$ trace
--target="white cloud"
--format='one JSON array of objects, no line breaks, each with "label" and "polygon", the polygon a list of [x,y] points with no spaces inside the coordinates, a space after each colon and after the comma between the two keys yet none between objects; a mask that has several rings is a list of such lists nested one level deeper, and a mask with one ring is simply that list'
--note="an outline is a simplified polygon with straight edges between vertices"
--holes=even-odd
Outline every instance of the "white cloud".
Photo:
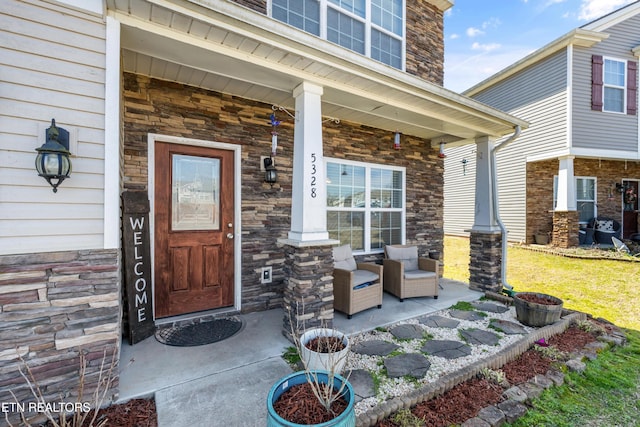
[{"label": "white cloud", "polygon": [[578,18],[581,20],[592,20],[598,18],[634,1],[632,0],[582,0],[582,2]]},{"label": "white cloud", "polygon": [[485,52],[489,52],[497,49],[501,47],[501,45],[497,43],[482,44],[477,42],[474,42],[471,47],[472,50],[479,50]]},{"label": "white cloud", "polygon": [[484,33],[484,31],[474,27],[469,27],[466,31],[467,36],[470,37],[474,37],[485,34]]},{"label": "white cloud", "polygon": [[453,40],[458,39],[460,37],[459,34],[455,33],[450,35],[450,39]]},{"label": "white cloud", "polygon": [[501,25],[501,22],[499,18],[498,18],[493,17],[488,20],[483,22],[481,26],[484,30],[491,28],[496,28]]},{"label": "white cloud", "polygon": [[517,61],[531,52],[531,48],[523,46],[511,46],[504,47],[498,51],[482,51],[475,55],[461,54],[447,54],[445,61],[445,78],[444,87],[456,91],[460,92],[467,89]]}]

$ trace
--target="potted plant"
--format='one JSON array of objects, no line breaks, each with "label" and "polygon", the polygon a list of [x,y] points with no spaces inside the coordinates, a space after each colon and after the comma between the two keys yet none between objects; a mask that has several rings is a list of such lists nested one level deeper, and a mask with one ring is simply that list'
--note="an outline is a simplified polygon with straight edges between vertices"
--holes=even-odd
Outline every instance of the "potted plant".
[{"label": "potted plant", "polygon": [[313,370],[318,370],[333,371],[337,373],[342,373],[349,350],[349,341],[347,336],[343,332],[328,328],[313,328],[304,332],[300,338],[300,353],[301,359],[306,368]]},{"label": "potted plant", "polygon": [[537,327],[545,326],[556,322],[560,318],[562,310],[563,304],[562,300],[553,296],[539,293],[527,292],[519,292],[514,295],[514,303],[516,310],[516,314],[518,321],[528,326]]},{"label": "potted plant", "polygon": [[543,245],[547,245],[549,242],[549,232],[538,231],[538,232],[534,234],[534,240],[536,244]]},{"label": "potted plant", "polygon": [[321,327],[310,329],[301,334],[293,330],[291,335],[300,357],[303,369],[278,380],[272,387],[267,398],[267,407],[268,411],[267,426],[292,426],[305,425],[328,426],[355,426],[355,395],[352,387],[347,378],[340,375],[344,367],[349,349],[349,341],[345,334],[330,328]]}]

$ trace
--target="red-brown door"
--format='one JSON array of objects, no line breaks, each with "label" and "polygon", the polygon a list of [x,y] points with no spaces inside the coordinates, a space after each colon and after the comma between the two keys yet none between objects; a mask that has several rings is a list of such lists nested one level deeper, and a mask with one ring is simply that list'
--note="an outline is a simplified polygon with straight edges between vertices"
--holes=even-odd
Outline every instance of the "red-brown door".
[{"label": "red-brown door", "polygon": [[155,200],[154,204],[155,232],[155,287],[156,317],[164,317],[230,306],[234,303],[234,205],[234,167],[232,151],[160,142],[155,143]]}]

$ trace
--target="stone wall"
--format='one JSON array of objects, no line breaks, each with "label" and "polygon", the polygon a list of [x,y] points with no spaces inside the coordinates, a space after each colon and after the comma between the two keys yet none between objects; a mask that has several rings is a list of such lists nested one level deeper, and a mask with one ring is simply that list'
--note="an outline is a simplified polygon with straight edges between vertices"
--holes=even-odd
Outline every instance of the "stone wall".
[{"label": "stone wall", "polygon": [[285,279],[283,309],[284,307],[283,334],[293,342],[292,334],[299,336],[308,329],[319,327],[333,328],[333,269],[332,246],[297,246],[285,245]]},{"label": "stone wall", "polygon": [[[622,221],[622,195],[615,191],[615,183],[621,183],[623,179],[640,179],[640,166],[639,162],[589,159],[583,159],[575,158],[574,163],[574,176],[596,177],[597,201],[597,216],[607,217]],[[527,179],[526,236],[526,244],[534,243],[533,235],[539,232],[556,234],[553,229],[553,177],[558,174],[559,164],[557,160],[550,160],[539,162],[527,163]],[[575,230],[575,236],[568,236],[573,243],[577,242],[578,228],[571,225]]]},{"label": "stone wall", "polygon": [[579,230],[579,222],[578,220],[579,216],[577,211],[557,211],[553,213],[553,234],[552,241],[554,246],[561,248],[567,248],[579,246],[579,236],[577,230]]},{"label": "stone wall", "polygon": [[[268,116],[273,112],[271,105],[137,75],[124,74],[124,153],[124,184],[126,189],[147,189],[147,133],[153,133],[237,144],[242,146],[242,185],[241,189],[242,241],[242,312],[259,311],[281,306],[285,279],[285,255],[283,247],[277,245],[277,240],[286,238],[290,227],[293,145],[293,121],[284,112],[276,113],[282,122],[278,129],[278,152],[275,161],[279,181],[272,187],[263,182],[264,173],[260,171],[260,156],[269,155],[271,144],[271,129]],[[427,256],[430,251],[443,252],[443,161],[437,157],[438,150],[423,140],[402,135],[401,150],[393,150],[394,133],[347,122],[323,124],[324,156],[378,164],[386,164],[406,167],[407,192],[406,197],[407,243],[419,245],[421,255]],[[272,284],[260,284],[260,269],[265,266],[272,266]],[[382,254],[360,257],[359,261],[382,258]]]},{"label": "stone wall", "polygon": [[486,291],[501,292],[503,286],[502,281],[502,236],[500,232],[478,232],[472,231],[470,234],[470,257],[469,270],[470,274],[469,285],[470,289],[484,292]]},{"label": "stone wall", "polygon": [[[444,16],[443,12],[426,0],[414,0],[406,2],[406,72],[438,85],[442,86],[444,79]],[[258,12],[267,14],[267,0],[234,0],[236,3]]]},{"label": "stone wall", "polygon": [[[115,380],[105,402],[117,398],[118,386],[117,380],[120,337],[120,258],[117,250],[82,250],[76,251],[0,256],[0,402],[15,402],[10,390],[21,403],[36,401],[19,371],[26,362],[47,402],[76,402],[79,388],[80,353],[84,354],[87,364],[85,376],[85,396],[89,395],[96,386],[103,355],[108,369],[113,359]],[[10,410],[9,417],[16,421],[18,414]],[[81,402],[91,402],[90,397],[85,397]],[[0,419],[5,420],[2,412]]]},{"label": "stone wall", "polygon": [[406,72],[438,85],[442,86],[444,79],[444,29],[443,12],[425,0],[406,1],[407,6],[406,13],[407,17],[406,46]]}]

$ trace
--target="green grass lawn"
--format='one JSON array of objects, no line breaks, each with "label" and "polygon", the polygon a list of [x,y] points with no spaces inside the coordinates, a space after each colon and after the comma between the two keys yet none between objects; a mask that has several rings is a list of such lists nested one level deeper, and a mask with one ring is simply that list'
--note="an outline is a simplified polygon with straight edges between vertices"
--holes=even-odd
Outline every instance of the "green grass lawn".
[{"label": "green grass lawn", "polygon": [[[638,295],[640,288],[640,262],[628,262],[605,259],[580,259],[548,254],[515,247],[509,247],[507,258],[507,281],[518,292],[526,291],[545,293],[562,299],[566,308],[580,311],[606,319],[621,327],[640,331],[640,299]],[[461,237],[445,236],[444,263],[444,277],[468,283],[469,279],[469,239]]]},{"label": "green grass lawn", "polygon": [[[597,359],[589,362],[584,373],[568,373],[563,386],[551,388],[535,401],[532,409],[515,423],[513,427],[538,426],[570,427],[577,426],[597,427],[602,426],[616,426],[635,427],[640,426],[640,301],[637,294],[640,284],[640,263],[599,259],[595,260],[571,258],[532,251],[517,247],[509,247],[507,257],[507,280],[515,291],[532,291],[553,295],[562,299],[565,307],[607,319],[623,329],[629,341],[628,345],[600,353]],[[469,239],[445,236],[444,260],[445,264],[444,277],[468,283]]]}]

